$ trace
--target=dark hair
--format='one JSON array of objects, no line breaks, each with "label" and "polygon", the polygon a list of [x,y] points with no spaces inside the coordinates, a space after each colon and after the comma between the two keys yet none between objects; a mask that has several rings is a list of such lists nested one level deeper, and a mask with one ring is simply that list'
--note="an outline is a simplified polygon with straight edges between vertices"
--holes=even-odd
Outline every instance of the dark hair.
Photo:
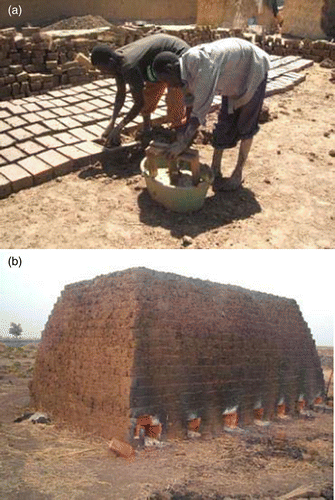
[{"label": "dark hair", "polygon": [[168,66],[168,65],[171,66],[176,64],[179,60],[178,56],[172,52],[164,51],[155,56],[154,60],[152,65],[153,69],[157,74],[168,73],[170,72]]},{"label": "dark hair", "polygon": [[109,45],[98,45],[93,48],[91,55],[91,61],[93,65],[101,65],[110,67],[111,69],[119,66],[123,58],[113,50],[111,48]]}]

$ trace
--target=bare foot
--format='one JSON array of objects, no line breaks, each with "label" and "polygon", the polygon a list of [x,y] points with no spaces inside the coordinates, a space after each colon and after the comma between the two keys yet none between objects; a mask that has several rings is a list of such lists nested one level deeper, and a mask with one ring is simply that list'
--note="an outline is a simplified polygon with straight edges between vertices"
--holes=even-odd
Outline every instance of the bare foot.
[{"label": "bare foot", "polygon": [[241,179],[232,177],[226,178],[219,176],[214,179],[213,186],[213,190],[214,192],[225,191],[233,191],[239,189],[242,185],[243,181]]}]

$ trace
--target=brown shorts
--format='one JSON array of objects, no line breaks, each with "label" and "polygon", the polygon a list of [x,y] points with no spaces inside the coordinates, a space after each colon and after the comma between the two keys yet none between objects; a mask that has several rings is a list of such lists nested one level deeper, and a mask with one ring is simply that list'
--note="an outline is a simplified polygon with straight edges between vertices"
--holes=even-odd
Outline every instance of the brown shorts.
[{"label": "brown shorts", "polygon": [[186,123],[186,108],[184,102],[184,96],[182,91],[178,88],[167,87],[167,83],[160,82],[154,83],[146,82],[143,93],[144,93],[144,98],[145,104],[141,111],[141,115],[147,115],[152,113],[157,107],[158,103],[167,88],[166,102],[167,106],[167,120],[170,124],[170,128],[178,128]]},{"label": "brown shorts", "polygon": [[253,137],[259,130],[259,117],[264,99],[266,86],[267,76],[266,76],[257,89],[251,100],[241,107],[234,110],[233,114],[228,114],[228,98],[224,96],[222,98],[222,103],[218,118],[218,121],[214,129],[212,143],[213,147],[217,149],[226,149],[235,147],[238,141],[242,139],[247,139]]}]

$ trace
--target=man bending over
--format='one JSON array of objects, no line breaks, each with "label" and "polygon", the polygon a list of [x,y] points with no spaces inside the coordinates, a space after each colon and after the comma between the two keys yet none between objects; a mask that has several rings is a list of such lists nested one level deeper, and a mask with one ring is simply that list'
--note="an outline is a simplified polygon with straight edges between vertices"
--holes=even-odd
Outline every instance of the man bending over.
[{"label": "man bending over", "polygon": [[[92,64],[102,71],[102,72],[116,78],[117,90],[112,118],[103,135],[107,145],[120,144],[120,133],[124,127],[141,113],[144,121],[144,134],[148,135],[151,129],[150,115],[155,109],[168,84],[158,80],[152,66],[153,60],[160,52],[167,51],[178,58],[191,47],[185,42],[177,37],[163,34],[157,34],[145,37],[114,51],[107,45],[99,45],[93,48],[91,56]],[[168,118],[171,128],[177,128],[185,124],[185,106],[181,90],[177,88],[168,89],[167,100]],[[116,126],[116,121],[125,101],[126,89],[128,83],[134,102],[133,106],[121,121]]]},{"label": "man bending over", "polygon": [[[264,51],[247,41],[237,38],[228,38],[210,43],[201,44],[190,49],[181,56],[166,52],[157,55],[153,63],[153,68],[159,79],[171,86],[187,89],[194,97],[193,107],[188,124],[184,133],[178,135],[178,140],[167,149],[167,156],[173,159],[187,148],[192,140],[199,125],[205,123],[205,119],[216,93],[222,95],[222,103],[217,122],[213,134],[213,144],[214,150],[212,162],[212,167],[215,177],[213,185],[214,191],[238,189],[242,183],[242,171],[250,150],[253,138],[259,129],[258,120],[265,94],[267,75],[270,65],[269,57]],[[223,178],[221,174],[221,165],[222,153],[224,149],[235,147],[241,140],[237,164],[230,178]]]}]

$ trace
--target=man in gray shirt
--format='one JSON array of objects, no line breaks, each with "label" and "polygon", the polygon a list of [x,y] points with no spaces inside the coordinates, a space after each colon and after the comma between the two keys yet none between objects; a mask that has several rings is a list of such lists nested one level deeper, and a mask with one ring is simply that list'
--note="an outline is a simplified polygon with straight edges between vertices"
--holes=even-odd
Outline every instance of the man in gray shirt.
[{"label": "man in gray shirt", "polygon": [[[213,135],[213,141],[214,151],[212,165],[215,177],[213,187],[214,191],[236,189],[242,185],[242,170],[250,150],[253,136],[259,131],[258,120],[264,98],[267,75],[270,65],[269,56],[261,49],[249,42],[238,38],[228,38],[196,46],[190,49],[179,57],[168,52],[164,52],[156,56],[153,62],[153,68],[159,79],[171,86],[182,87],[193,95],[193,107],[187,127],[184,133],[179,135],[178,141],[171,145],[167,150],[167,156],[173,159],[187,148],[192,140],[199,125],[205,123],[205,119],[216,93],[222,95],[222,104],[217,123]],[[241,141],[237,164],[230,178],[223,178],[221,174],[221,162],[223,149],[231,148],[235,146],[240,139]]]}]

